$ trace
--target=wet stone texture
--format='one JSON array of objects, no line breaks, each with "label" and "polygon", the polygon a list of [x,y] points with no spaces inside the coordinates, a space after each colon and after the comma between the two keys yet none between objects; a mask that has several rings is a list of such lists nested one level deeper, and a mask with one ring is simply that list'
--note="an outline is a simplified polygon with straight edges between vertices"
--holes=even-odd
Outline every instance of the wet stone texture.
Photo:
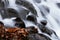
[{"label": "wet stone texture", "polygon": [[0,24],[0,40],[52,40],[46,36],[42,34],[39,34],[37,29],[34,27],[21,28],[15,27],[17,28],[6,28],[2,25],[4,24]]}]

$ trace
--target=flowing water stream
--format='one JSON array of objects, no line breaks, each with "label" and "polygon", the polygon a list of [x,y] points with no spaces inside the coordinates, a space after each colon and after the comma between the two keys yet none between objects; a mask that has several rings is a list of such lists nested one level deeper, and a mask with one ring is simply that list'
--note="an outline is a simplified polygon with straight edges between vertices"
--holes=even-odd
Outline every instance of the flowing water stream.
[{"label": "flowing water stream", "polygon": [[[60,8],[57,6],[57,3],[60,3],[60,0],[37,0],[37,1],[36,0],[25,0],[29,2],[32,3],[36,10],[38,15],[38,17],[37,17],[37,23],[39,23],[41,20],[47,20],[48,21],[48,23],[46,27],[50,28],[51,29],[55,31],[58,37],[57,37],[53,33],[51,37],[48,35],[47,36],[49,36],[52,40],[60,40]],[[8,5],[9,7],[17,9],[17,6],[15,2],[16,0],[8,0],[9,1],[9,5]],[[14,23],[12,22],[12,19],[6,19],[3,21],[5,25],[8,25],[8,23],[9,23],[9,25],[11,25],[11,23],[13,23],[12,26],[14,26]],[[27,21],[24,20],[25,23],[26,24],[26,26],[31,26],[31,25],[37,26],[31,22]],[[39,33],[43,33],[39,30],[39,28],[37,27],[36,28],[38,28]],[[0,20],[2,20],[2,16],[0,15]],[[48,9],[46,10],[46,6]],[[41,10],[43,13],[41,13]],[[7,21],[7,20],[10,20],[10,21]],[[49,12],[47,10],[49,10]],[[41,1],[39,2],[39,1]],[[28,5],[27,5],[28,6]],[[44,7],[45,7],[45,8]],[[9,22],[10,22],[10,23]]]}]

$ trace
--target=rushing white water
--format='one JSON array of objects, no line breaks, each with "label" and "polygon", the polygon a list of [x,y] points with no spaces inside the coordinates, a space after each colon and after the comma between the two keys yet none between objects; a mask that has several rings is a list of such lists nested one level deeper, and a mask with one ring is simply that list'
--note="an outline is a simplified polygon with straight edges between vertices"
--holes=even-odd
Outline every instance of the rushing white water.
[{"label": "rushing white water", "polygon": [[[55,34],[52,34],[51,39],[54,40],[59,40],[60,36],[60,24],[56,21],[57,19],[60,23],[60,17],[59,19],[60,15],[60,10],[57,6],[56,3],[60,3],[60,0],[48,0],[44,1],[46,0],[41,0],[41,3],[37,3],[33,0],[26,0],[29,1],[31,3],[32,3],[36,10],[38,15],[37,19],[38,21],[38,23],[42,20],[46,19],[48,22],[47,27],[55,31],[58,37],[57,39],[54,35]],[[11,22],[12,24],[13,22],[12,26],[14,26],[14,22],[11,20],[13,19],[7,19],[3,20],[3,21],[5,25],[9,25],[7,24],[11,25]],[[15,8],[16,8],[17,5],[15,4],[15,0],[9,0],[10,7]],[[24,21],[26,25],[27,26],[31,26],[31,25],[36,27],[37,29],[37,26],[33,24],[33,23],[28,21]],[[42,5],[47,6],[49,8],[50,12],[48,12],[44,9]],[[42,11],[45,16],[42,16],[42,13],[39,11]],[[39,33],[41,33],[41,31],[39,29],[38,27]],[[1,18],[0,16],[1,20],[3,19]],[[28,5],[27,4],[27,6],[28,6]],[[55,19],[56,19],[56,20],[55,21]],[[9,21],[8,22],[8,20],[9,20]]]}]

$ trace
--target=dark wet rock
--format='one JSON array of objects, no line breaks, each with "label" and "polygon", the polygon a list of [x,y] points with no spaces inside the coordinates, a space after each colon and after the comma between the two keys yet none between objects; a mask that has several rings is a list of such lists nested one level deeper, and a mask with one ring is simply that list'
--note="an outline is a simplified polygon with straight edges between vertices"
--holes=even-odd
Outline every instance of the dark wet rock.
[{"label": "dark wet rock", "polygon": [[35,1],[37,3],[41,3],[41,0],[32,0]]},{"label": "dark wet rock", "polygon": [[9,18],[14,17],[18,17],[18,13],[17,10],[16,10],[12,8],[7,8],[7,10],[9,17],[8,15]]},{"label": "dark wet rock", "polygon": [[0,7],[4,7],[5,6],[3,1],[1,0],[0,1]]},{"label": "dark wet rock", "polygon": [[35,16],[33,15],[29,15],[28,17],[27,15],[27,20],[34,22],[36,25],[37,21],[37,20]]},{"label": "dark wet rock", "polygon": [[60,3],[56,3],[56,4],[58,7],[59,9],[60,7]]},{"label": "dark wet rock", "polygon": [[34,5],[29,2],[25,0],[16,0],[16,4],[17,4],[21,5],[25,7],[29,10],[35,15],[37,16],[37,12],[34,6],[32,6]]},{"label": "dark wet rock", "polygon": [[41,20],[41,24],[38,24],[39,29],[44,33],[45,33],[51,36],[53,32],[52,31],[52,30],[46,27],[47,23],[46,19],[45,21],[44,19],[42,22]]},{"label": "dark wet rock", "polygon": [[50,38],[42,34],[37,34],[39,33],[35,34],[32,34],[28,35],[29,40],[52,40]]},{"label": "dark wet rock", "polygon": [[38,33],[37,27],[36,29],[34,26],[30,26],[26,28],[29,33],[30,34],[35,33],[33,34]]},{"label": "dark wet rock", "polygon": [[46,20],[42,20],[41,23],[43,25],[47,25],[47,21]]},{"label": "dark wet rock", "polygon": [[3,22],[0,21],[0,24],[4,26]]},{"label": "dark wet rock", "polygon": [[14,19],[15,23],[16,21],[15,26],[22,28],[25,28],[25,24],[21,18],[17,17],[18,18]]},{"label": "dark wet rock", "polygon": [[46,33],[51,36],[53,33],[56,37],[57,36],[55,32],[56,31],[52,31],[54,30],[48,28],[47,26],[46,28],[47,22],[46,20],[42,20],[41,23],[43,25],[39,25],[42,26],[40,28],[42,32]]},{"label": "dark wet rock", "polygon": [[51,36],[53,32],[49,29],[46,27],[44,27],[40,30],[44,33],[46,33]]},{"label": "dark wet rock", "polygon": [[[2,31],[1,29],[4,28],[4,23],[0,21],[0,29]],[[0,31],[0,33],[1,33],[1,32]]]},{"label": "dark wet rock", "polygon": [[17,22],[23,21],[22,20],[22,19],[18,17],[15,17],[17,18],[13,20]]},{"label": "dark wet rock", "polygon": [[30,26],[32,27],[28,27],[27,30],[29,34],[27,37],[29,40],[51,40],[48,36],[38,33],[37,29],[35,28],[33,27],[35,26]]}]

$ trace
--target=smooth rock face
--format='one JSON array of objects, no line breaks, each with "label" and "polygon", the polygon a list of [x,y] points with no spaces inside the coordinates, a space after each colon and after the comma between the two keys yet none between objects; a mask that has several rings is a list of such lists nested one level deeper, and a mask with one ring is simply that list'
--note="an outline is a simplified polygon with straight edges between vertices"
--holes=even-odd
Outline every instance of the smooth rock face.
[{"label": "smooth rock face", "polygon": [[[25,0],[16,0],[16,4],[17,4],[21,5],[25,7],[31,12],[35,15],[37,16],[37,12],[34,7],[33,4],[32,4]],[[27,5],[28,5],[28,6],[27,7]]]}]

